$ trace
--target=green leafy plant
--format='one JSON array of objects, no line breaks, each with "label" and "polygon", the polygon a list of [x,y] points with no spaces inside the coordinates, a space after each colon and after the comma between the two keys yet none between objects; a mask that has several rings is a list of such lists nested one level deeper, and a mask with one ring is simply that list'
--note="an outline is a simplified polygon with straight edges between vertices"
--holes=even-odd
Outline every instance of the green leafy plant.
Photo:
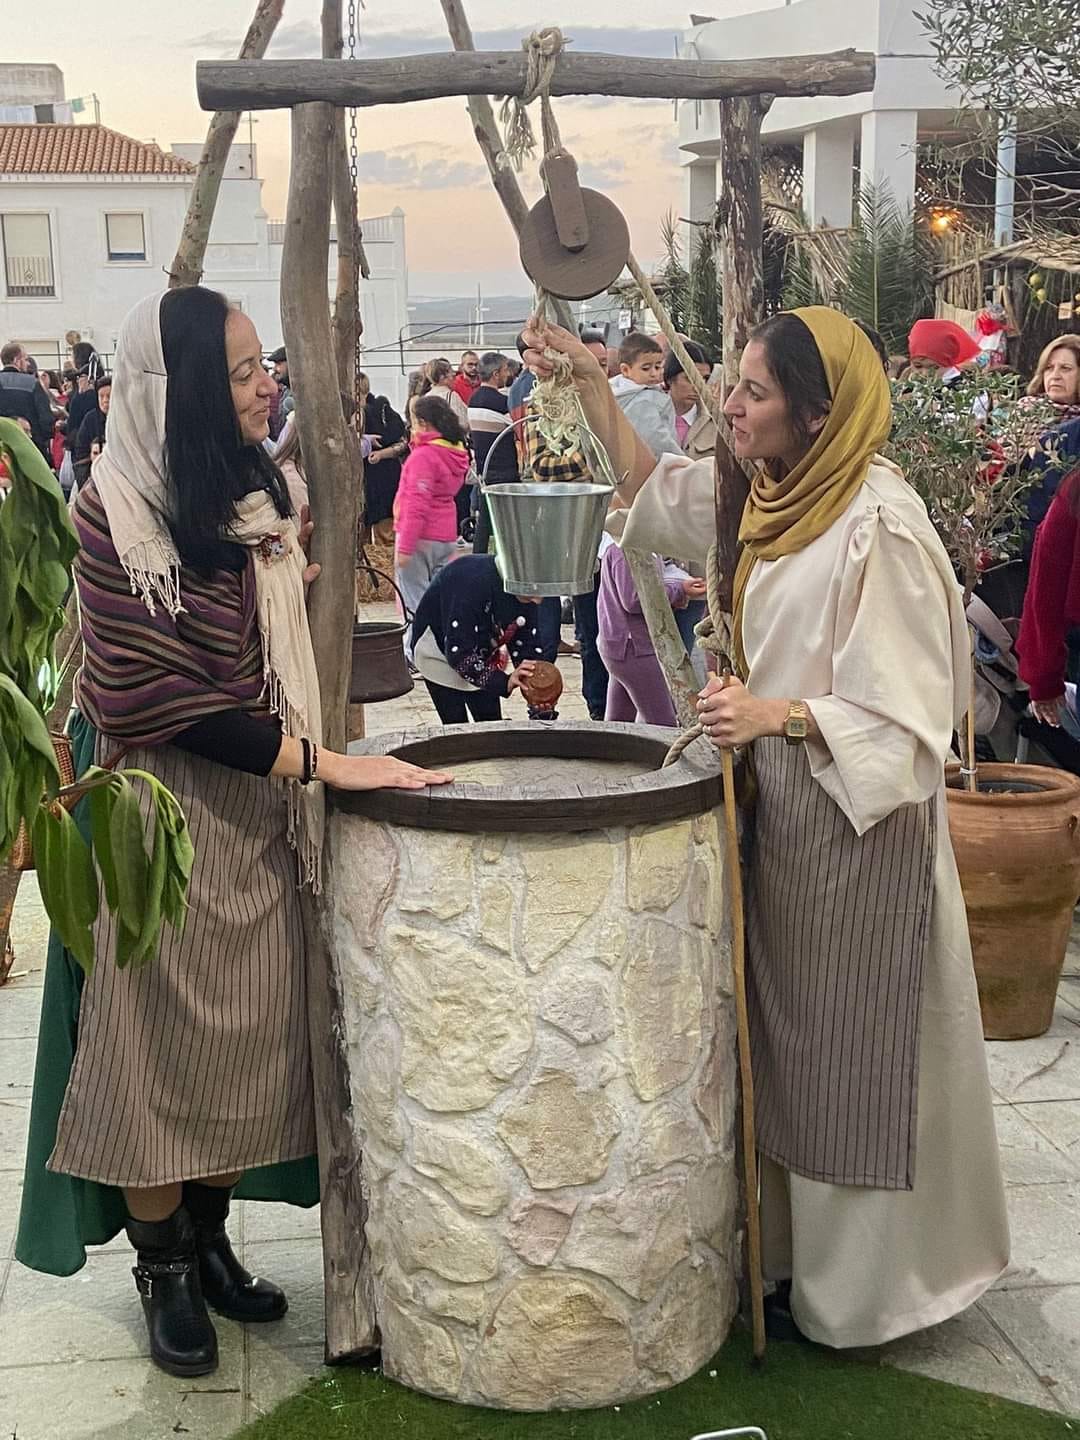
[{"label": "green leafy plant", "polygon": [[985,572],[1012,559],[1021,550],[1027,495],[1046,465],[1055,460],[1055,408],[1047,401],[1021,398],[1019,376],[971,368],[962,372],[955,386],[944,387],[936,371],[916,372],[894,385],[893,428],[886,451],[923,500],[969,598]]},{"label": "green leafy plant", "polygon": [[[102,897],[116,920],[115,959],[118,966],[143,964],[157,955],[163,922],[182,927],[194,853],[185,818],[175,798],[155,777],[142,770],[116,771],[92,767],[74,785],[64,788],[46,720],[59,683],[52,647],[60,631],[78,542],[57,481],[32,442],[13,421],[0,419],[0,455],[12,479],[0,509],[0,864],[9,856],[24,824],[31,837],[42,898],[51,922],[65,945],[87,972],[93,965],[93,930]],[[67,807],[86,796],[92,840],[87,844]],[[132,778],[144,785],[150,799],[145,820]]]}]

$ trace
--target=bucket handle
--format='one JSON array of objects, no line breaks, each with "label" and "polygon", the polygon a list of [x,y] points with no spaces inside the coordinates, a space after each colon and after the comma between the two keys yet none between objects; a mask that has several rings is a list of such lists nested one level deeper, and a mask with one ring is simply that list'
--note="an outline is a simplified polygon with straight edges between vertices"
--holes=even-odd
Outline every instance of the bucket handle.
[{"label": "bucket handle", "polygon": [[[508,435],[512,435],[519,425],[524,425],[530,417],[526,414],[518,419],[510,422],[495,438],[488,450],[482,470],[479,476],[479,484],[482,491],[486,489],[488,473],[492,458],[499,443]],[[593,476],[593,483],[599,483]],[[614,489],[608,485],[607,489]]]},{"label": "bucket handle", "polygon": [[368,559],[365,548],[360,546],[360,558],[357,568],[387,581],[395,591],[400,601],[405,622],[411,624],[414,618],[413,612],[409,610],[401,590],[391,575],[372,564]]}]

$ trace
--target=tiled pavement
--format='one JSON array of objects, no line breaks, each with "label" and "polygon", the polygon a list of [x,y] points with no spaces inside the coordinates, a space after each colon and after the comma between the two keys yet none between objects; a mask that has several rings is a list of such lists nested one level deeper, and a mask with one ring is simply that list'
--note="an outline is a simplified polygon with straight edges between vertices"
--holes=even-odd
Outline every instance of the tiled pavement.
[{"label": "tiled pavement", "polygon": [[[247,1266],[282,1283],[290,1295],[290,1314],[277,1326],[245,1328],[220,1320],[221,1368],[205,1380],[171,1380],[149,1364],[142,1320],[130,1274],[130,1251],[122,1238],[95,1254],[82,1272],[66,1280],[26,1271],[11,1258],[17,1216],[47,928],[31,876],[21,888],[14,929],[17,977],[0,991],[0,1440],[169,1440],[176,1435],[221,1440],[292,1392],[320,1367],[322,1355],[322,1302],[317,1214],[280,1206],[241,1206],[233,1232]],[[1013,1232],[1013,1264],[999,1285],[964,1316],[886,1349],[891,1364],[1080,1416],[1080,929],[1065,969],[1055,1024],[1040,1040],[988,1045]],[[368,709],[368,730],[409,728],[435,719],[420,689],[404,699]],[[583,719],[577,662],[568,660],[564,716]]]}]

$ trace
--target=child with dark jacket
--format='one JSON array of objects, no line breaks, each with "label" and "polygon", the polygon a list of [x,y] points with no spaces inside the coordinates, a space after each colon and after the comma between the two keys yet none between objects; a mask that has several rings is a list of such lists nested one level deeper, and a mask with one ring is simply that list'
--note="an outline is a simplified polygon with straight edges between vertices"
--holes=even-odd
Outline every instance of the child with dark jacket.
[{"label": "child with dark jacket", "polygon": [[[532,599],[507,593],[493,557],[476,555],[455,560],[437,574],[416,610],[413,626],[413,658],[443,724],[501,720],[501,700],[513,694],[527,679],[536,661],[557,659],[559,631],[547,621],[546,608]],[[529,709],[530,719],[555,719],[555,712]]]}]

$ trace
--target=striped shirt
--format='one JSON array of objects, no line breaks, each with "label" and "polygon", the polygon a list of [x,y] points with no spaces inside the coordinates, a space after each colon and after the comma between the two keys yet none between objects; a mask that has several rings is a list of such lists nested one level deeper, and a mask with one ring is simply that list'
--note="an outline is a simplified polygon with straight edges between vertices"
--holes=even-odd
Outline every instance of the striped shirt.
[{"label": "striped shirt", "polygon": [[[485,382],[476,390],[469,405],[469,421],[477,470],[482,474],[489,453],[497,438],[505,432],[510,424],[508,396]],[[507,482],[519,480],[519,474],[516,447],[512,439],[506,438],[500,441],[492,459],[487,479],[492,482]]]}]

